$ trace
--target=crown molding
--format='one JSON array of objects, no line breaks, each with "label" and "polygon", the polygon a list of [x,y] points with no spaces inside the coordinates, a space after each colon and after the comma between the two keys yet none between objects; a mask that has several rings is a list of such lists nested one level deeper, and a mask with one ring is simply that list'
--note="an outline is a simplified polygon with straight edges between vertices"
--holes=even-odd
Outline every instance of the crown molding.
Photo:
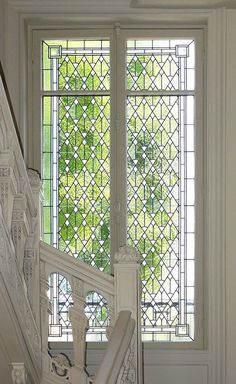
[{"label": "crown molding", "polygon": [[206,9],[217,8],[221,7],[236,8],[236,0],[167,0],[169,1],[163,0],[131,0],[130,5],[132,8],[136,8],[147,9],[147,8],[154,9],[183,9],[181,8],[190,9],[200,9],[198,8]]}]

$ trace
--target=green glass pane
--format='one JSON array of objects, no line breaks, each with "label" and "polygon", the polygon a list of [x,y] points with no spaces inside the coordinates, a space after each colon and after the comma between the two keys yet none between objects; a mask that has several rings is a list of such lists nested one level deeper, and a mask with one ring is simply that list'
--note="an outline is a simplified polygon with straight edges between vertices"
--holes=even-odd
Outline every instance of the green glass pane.
[{"label": "green glass pane", "polygon": [[[157,96],[137,96],[128,98],[127,105],[127,128],[128,140],[127,157],[128,177],[127,181],[128,191],[128,243],[136,247],[142,256],[142,264],[141,275],[143,288],[142,299],[145,304],[142,308],[142,321],[144,326],[165,325],[173,326],[174,320],[177,316],[178,312],[176,307],[172,308],[172,317],[164,318],[165,309],[155,309],[158,303],[165,303],[166,309],[172,306],[168,288],[170,270],[178,259],[178,246],[173,249],[172,242],[178,241],[179,231],[179,98],[175,96],[167,96],[163,97]],[[178,275],[175,281],[178,287]]]}]

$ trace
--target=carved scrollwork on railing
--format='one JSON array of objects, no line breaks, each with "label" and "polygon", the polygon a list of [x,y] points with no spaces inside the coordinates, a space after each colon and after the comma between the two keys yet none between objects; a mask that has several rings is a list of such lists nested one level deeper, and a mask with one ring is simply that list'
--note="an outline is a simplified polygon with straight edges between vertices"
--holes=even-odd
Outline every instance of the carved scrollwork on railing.
[{"label": "carved scrollwork on railing", "polygon": [[51,364],[51,373],[54,374],[59,377],[62,378],[68,382],[70,379],[71,368],[71,364],[69,359],[64,353],[60,353],[56,355],[53,355],[50,360]]},{"label": "carved scrollwork on railing", "polygon": [[119,375],[117,379],[117,384],[134,384],[136,383],[136,379],[135,360],[135,336],[134,334],[131,340],[131,341],[121,368]]}]

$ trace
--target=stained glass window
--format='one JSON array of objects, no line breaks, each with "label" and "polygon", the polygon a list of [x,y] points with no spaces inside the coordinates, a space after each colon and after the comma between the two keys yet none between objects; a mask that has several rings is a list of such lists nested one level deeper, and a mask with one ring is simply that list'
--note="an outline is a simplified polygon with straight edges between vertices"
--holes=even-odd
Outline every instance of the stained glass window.
[{"label": "stained glass window", "polygon": [[[137,249],[142,257],[141,277],[142,283],[141,316],[144,341],[186,342],[195,340],[195,217],[195,97],[195,40],[186,38],[176,39],[132,39],[126,40],[126,60],[120,66],[110,67],[117,57],[111,57],[109,39],[44,40],[42,46],[42,167],[44,200],[43,217],[44,241],[107,273],[111,272],[111,251],[114,247],[112,241],[118,242],[120,227],[115,211],[121,195],[126,207],[119,213],[126,218],[126,242]],[[71,332],[66,310],[71,304],[70,287],[57,275],[51,284],[51,296],[61,327],[53,327],[57,318],[51,319],[51,337],[56,330],[69,339]],[[92,291],[87,299],[86,313],[91,325],[87,340],[105,340],[105,329],[108,323],[107,302],[98,294]],[[111,84],[115,84],[114,79],[125,79],[124,84],[111,92]],[[126,121],[123,131],[117,129],[117,122]],[[126,173],[120,170],[121,161],[126,164]],[[116,176],[124,179],[120,182],[127,187],[122,190]],[[126,153],[127,158],[118,158],[120,153]],[[116,229],[111,237],[110,226]],[[122,108],[115,101],[121,99]],[[125,112],[125,116],[117,116],[121,111]],[[123,98],[116,94],[118,88]],[[117,202],[113,207],[110,201]],[[121,141],[119,135],[125,136]]]},{"label": "stained glass window", "polygon": [[[104,271],[110,272],[109,244],[110,224],[110,99],[109,92],[104,94],[103,90],[108,90],[110,82],[109,77],[110,70],[109,61],[109,41],[82,40],[74,41],[64,40],[60,41],[43,41],[43,89],[53,94],[43,96],[43,178],[44,200],[44,241]],[[71,90],[80,92],[72,95]]]},{"label": "stained glass window", "polygon": [[96,342],[101,341],[107,341],[106,331],[108,326],[110,322],[109,317],[109,313],[108,304],[104,297],[96,292],[89,292],[87,296],[86,301],[85,313],[88,318],[89,322],[89,328],[87,334],[86,341],[92,341]]},{"label": "stained glass window", "polygon": [[127,153],[128,225],[127,234],[129,243],[137,248],[142,256],[141,278],[142,282],[142,320],[143,340],[176,341],[194,341],[194,182],[195,159],[194,154],[194,96],[192,92],[194,88],[194,42],[190,40],[147,40],[128,40],[127,45],[127,134],[128,138]]},{"label": "stained glass window", "polygon": [[49,298],[51,305],[49,320],[49,341],[73,341],[71,322],[69,318],[69,308],[73,305],[73,301],[72,296],[71,287],[68,281],[64,276],[57,274],[51,274],[49,278]]},{"label": "stained glass window", "polygon": [[[110,272],[110,90],[110,44],[108,40],[88,40],[51,40],[43,41],[42,68],[43,111],[42,132],[42,166],[44,199],[43,212],[44,241],[73,256],[105,272]],[[62,276],[54,274],[50,281],[50,298],[53,304],[53,313],[50,317],[49,340],[72,340],[72,331],[69,316],[69,306],[73,304],[69,285]],[[99,295],[90,294],[90,303],[86,308],[86,313],[93,326],[90,333],[90,339],[104,339],[105,335],[106,312],[103,300]]]},{"label": "stained glass window", "polygon": [[[48,340],[51,342],[56,341],[73,341],[72,327],[69,312],[74,303],[73,300],[71,287],[69,281],[63,276],[55,273],[50,275],[49,280],[49,300],[51,305],[49,319],[49,336]],[[108,303],[103,296],[96,292],[92,291],[87,294],[85,306],[85,314],[88,319],[88,328],[86,336],[86,341],[91,341],[95,342],[102,341],[107,341],[106,330],[110,323]]]}]

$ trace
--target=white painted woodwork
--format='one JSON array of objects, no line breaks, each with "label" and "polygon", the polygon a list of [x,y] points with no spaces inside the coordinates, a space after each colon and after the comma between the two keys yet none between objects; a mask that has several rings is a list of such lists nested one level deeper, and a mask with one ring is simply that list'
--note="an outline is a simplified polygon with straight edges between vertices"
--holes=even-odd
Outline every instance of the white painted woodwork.
[{"label": "white painted woodwork", "polygon": [[135,368],[137,377],[135,382],[139,384],[143,383],[142,358],[141,329],[141,285],[139,272],[140,268],[140,256],[136,250],[128,246],[122,246],[115,255],[114,273],[115,281],[115,317],[117,317],[121,311],[130,311],[132,317],[135,321],[134,340],[132,348],[133,348],[134,359],[132,363]]},{"label": "white painted woodwork", "polygon": [[[29,236],[34,233],[34,224],[37,219],[37,209],[35,205],[25,165],[19,144],[5,91],[3,86],[2,79],[0,79],[0,199],[0,313],[0,338],[4,359],[0,360],[0,371],[8,375],[10,371],[1,366],[8,360],[8,365],[13,365],[11,376],[14,383],[26,384],[26,371],[29,382],[39,383],[41,366],[41,341],[38,319],[39,306],[35,305],[33,312],[30,304],[25,277],[23,271],[25,250],[27,250],[26,241]],[[5,383],[10,382],[10,377],[4,377]],[[39,284],[37,278],[32,285]]]},{"label": "white painted woodwork", "polygon": [[77,260],[71,256],[60,251],[53,247],[48,245],[41,241],[40,246],[40,257],[41,261],[45,263],[46,273],[47,277],[52,273],[58,273],[66,277],[72,285],[72,277],[76,278],[84,282],[85,286],[84,289],[86,294],[91,290],[98,289],[109,301],[109,296],[114,294],[114,285],[112,276],[104,273],[93,267],[79,260]]},{"label": "white painted woodwork", "polygon": [[[105,355],[93,382],[95,384],[114,384],[118,382],[122,383],[126,381],[123,381],[118,379],[121,368],[130,343],[134,334],[135,328],[135,320],[131,316],[131,311],[120,311],[119,315],[114,326],[114,329],[109,342]],[[133,381],[133,376],[131,383],[137,383],[137,380]]]},{"label": "white painted woodwork", "polygon": [[236,152],[235,148],[236,138],[236,107],[235,98],[236,76],[236,10],[231,10],[227,15],[227,24],[226,47],[227,50],[226,75],[226,144],[225,148],[226,154],[226,180],[225,184],[226,188],[226,240],[225,244],[226,250],[226,272],[225,276],[226,288],[225,300],[226,310],[226,322],[225,326],[226,334],[226,384],[231,384],[235,383],[236,377],[236,366],[235,362],[236,350],[236,330],[235,326],[236,310],[236,280],[235,276],[236,266],[236,235],[235,237],[236,209],[235,201],[236,193]]}]

